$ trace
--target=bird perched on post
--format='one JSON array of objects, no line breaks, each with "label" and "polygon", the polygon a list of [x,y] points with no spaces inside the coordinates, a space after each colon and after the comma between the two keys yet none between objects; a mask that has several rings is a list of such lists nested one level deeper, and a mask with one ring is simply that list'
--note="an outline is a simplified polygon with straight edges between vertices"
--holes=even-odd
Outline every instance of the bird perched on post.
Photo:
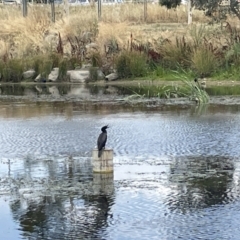
[{"label": "bird perched on post", "polygon": [[107,124],[105,127],[104,125],[101,129],[102,133],[99,136],[97,141],[98,151],[98,156],[100,159],[103,150],[105,147],[105,146],[107,139],[107,133],[106,129],[109,128]]}]

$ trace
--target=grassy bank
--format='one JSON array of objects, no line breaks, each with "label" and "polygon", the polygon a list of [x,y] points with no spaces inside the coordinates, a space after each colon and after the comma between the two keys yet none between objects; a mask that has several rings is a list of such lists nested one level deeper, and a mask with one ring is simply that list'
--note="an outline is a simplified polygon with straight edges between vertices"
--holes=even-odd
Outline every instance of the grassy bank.
[{"label": "grassy bank", "polygon": [[182,76],[191,78],[198,77],[208,77],[214,79],[223,79],[238,80],[240,56],[240,31],[235,17],[229,17],[224,24],[208,24],[211,20],[204,16],[203,12],[195,10],[191,27],[186,25],[187,19],[186,6],[181,6],[172,11],[157,5],[149,4],[147,22],[144,22],[143,6],[139,4],[123,4],[116,6],[103,6],[101,22],[97,22],[96,6],[80,7],[70,7],[70,13],[67,17],[62,6],[56,6],[56,22],[52,24],[50,16],[50,6],[44,5],[29,5],[27,18],[23,18],[21,10],[18,6],[0,6],[0,73],[1,81],[22,82],[22,72],[33,68],[39,74],[46,78],[54,66],[60,68],[60,78],[65,81],[67,69],[74,69],[86,63],[90,63],[94,66],[100,67],[105,74],[111,73],[115,68],[122,78],[136,78],[154,80],[164,79],[169,80],[178,79]]}]

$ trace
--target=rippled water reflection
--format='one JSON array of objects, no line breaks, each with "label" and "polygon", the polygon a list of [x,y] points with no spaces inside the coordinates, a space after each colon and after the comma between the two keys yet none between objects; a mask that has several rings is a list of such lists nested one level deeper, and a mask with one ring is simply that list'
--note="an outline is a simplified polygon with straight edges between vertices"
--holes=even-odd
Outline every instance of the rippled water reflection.
[{"label": "rippled water reflection", "polygon": [[[103,106],[97,110],[91,106],[78,103],[62,103],[52,102],[38,103],[8,102],[0,102],[0,204],[1,208],[0,225],[0,239],[146,239],[238,239],[240,232],[239,224],[240,190],[239,186],[240,168],[239,162],[240,116],[238,106],[208,106],[200,115],[195,106],[182,108],[171,106],[167,109],[129,106],[124,108]],[[96,143],[100,128],[104,124],[110,124],[108,146],[114,148],[114,174],[93,174],[91,167],[91,152]]]},{"label": "rippled water reflection", "polygon": [[[39,83],[26,85],[12,84],[4,84],[0,85],[0,96],[35,96],[37,97],[45,95],[53,96],[57,97],[62,96],[69,96],[67,97],[77,96],[81,95],[83,99],[90,98],[93,96],[100,96],[104,95],[108,96],[113,95],[127,95],[138,94],[143,95],[146,97],[155,97],[164,96],[163,91],[163,87],[166,91],[166,86],[169,90],[174,86],[178,86],[178,83],[171,84],[167,82],[161,86],[154,85],[152,81],[146,82],[143,85],[141,81],[137,84],[128,85],[116,85],[110,84],[100,85],[88,84],[90,85],[78,84],[41,84]],[[238,95],[240,94],[240,88],[233,85],[229,86],[221,85],[211,86],[206,88],[207,93],[211,96]]]}]

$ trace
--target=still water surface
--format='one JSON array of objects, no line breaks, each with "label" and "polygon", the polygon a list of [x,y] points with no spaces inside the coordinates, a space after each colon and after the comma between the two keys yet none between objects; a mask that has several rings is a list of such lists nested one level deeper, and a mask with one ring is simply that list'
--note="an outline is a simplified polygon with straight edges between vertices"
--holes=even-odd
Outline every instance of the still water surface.
[{"label": "still water surface", "polygon": [[[1,210],[0,221],[0,239],[115,239],[123,240],[140,239],[239,239],[240,231],[239,223],[240,219],[240,149],[239,145],[240,133],[240,111],[238,106],[226,106],[208,105],[200,115],[195,106],[181,107],[174,107],[163,109],[144,107],[139,108],[132,105],[122,107],[106,106],[96,109],[91,106],[73,102],[64,103],[52,102],[29,103],[18,101],[1,101],[0,106],[0,203]],[[109,124],[107,147],[114,149],[114,174],[101,175],[92,173],[91,162],[91,153],[95,145],[101,126]]]}]

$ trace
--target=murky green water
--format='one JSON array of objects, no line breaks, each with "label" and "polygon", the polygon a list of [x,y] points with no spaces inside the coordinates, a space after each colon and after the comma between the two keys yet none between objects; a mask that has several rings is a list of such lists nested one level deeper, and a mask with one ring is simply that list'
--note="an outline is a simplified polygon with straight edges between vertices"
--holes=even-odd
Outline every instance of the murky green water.
[{"label": "murky green water", "polygon": [[[0,239],[117,239],[121,240],[138,239],[238,239],[240,232],[239,222],[240,192],[240,149],[239,145],[240,133],[240,105],[208,105],[199,110],[195,105],[156,107],[150,105],[116,104],[112,101],[100,106],[90,103],[84,104],[80,102],[29,102],[11,99],[12,101],[0,100],[0,204],[1,208],[0,223]],[[114,174],[101,175],[92,173],[91,160],[91,153],[95,145],[101,126],[109,124],[107,147],[114,149]],[[64,94],[80,94],[76,88],[64,92]],[[89,98],[89,90],[82,87],[80,93]],[[97,94],[103,94],[101,88]],[[114,93],[110,93],[109,100]],[[91,90],[92,94],[97,90]]]},{"label": "murky green water", "polygon": [[[52,85],[39,84],[23,85],[12,84],[0,86],[0,95],[28,96],[39,96],[43,95],[64,96],[75,96],[81,94],[85,97],[88,95],[120,95],[122,96],[127,95],[131,95],[136,93],[146,97],[165,97],[164,92],[168,90],[178,89],[180,93],[181,84],[166,85],[158,86],[154,85],[150,82],[146,85],[140,83],[136,85],[127,85],[123,86],[117,85],[107,85],[102,86],[98,85],[78,85],[76,84],[72,85],[68,84]],[[217,85],[215,86],[207,87],[206,90],[209,95],[212,96],[237,95],[240,95],[240,88],[237,86],[229,86]]]}]

